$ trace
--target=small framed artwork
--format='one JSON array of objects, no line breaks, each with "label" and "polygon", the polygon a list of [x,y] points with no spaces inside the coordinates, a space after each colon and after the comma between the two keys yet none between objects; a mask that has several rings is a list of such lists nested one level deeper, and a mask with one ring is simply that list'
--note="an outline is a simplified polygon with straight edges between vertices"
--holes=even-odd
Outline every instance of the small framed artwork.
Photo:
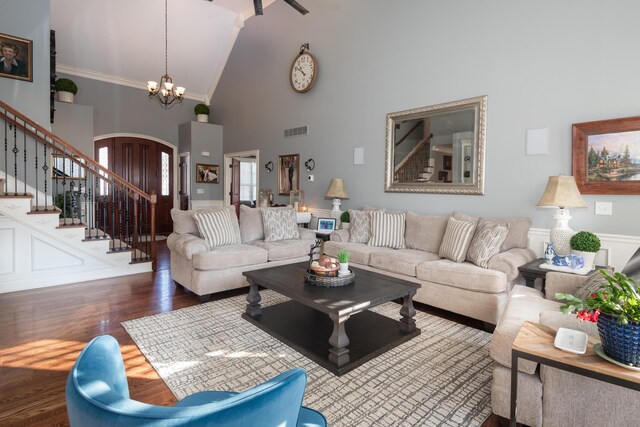
[{"label": "small framed artwork", "polygon": [[446,155],[444,155],[443,158],[443,169],[447,171],[453,170],[452,169],[452,156]]},{"label": "small framed artwork", "polygon": [[300,189],[299,180],[300,158],[300,154],[291,154],[287,155],[280,155],[278,161],[278,195],[289,195],[291,191],[295,191]]},{"label": "small framed artwork", "polygon": [[579,190],[584,194],[640,194],[640,116],[633,117],[573,124],[572,129],[572,158],[573,174]]},{"label": "small framed artwork", "polygon": [[32,59],[33,57],[33,41],[18,37],[0,33],[0,77],[3,77],[28,81],[33,81]]},{"label": "small framed artwork", "polygon": [[327,232],[333,231],[335,229],[336,219],[332,218],[319,218],[318,221],[318,231]]},{"label": "small framed artwork", "polygon": [[196,183],[206,183],[219,184],[219,165],[196,164]]}]

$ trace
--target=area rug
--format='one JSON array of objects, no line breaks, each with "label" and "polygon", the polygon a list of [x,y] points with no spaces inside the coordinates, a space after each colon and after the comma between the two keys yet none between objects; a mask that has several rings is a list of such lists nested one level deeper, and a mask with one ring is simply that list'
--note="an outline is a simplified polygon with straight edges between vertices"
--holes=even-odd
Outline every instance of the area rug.
[{"label": "area rug", "polygon": [[[207,390],[241,391],[261,383],[290,368],[299,367],[307,370],[308,378],[304,404],[323,413],[331,426],[479,426],[491,415],[490,392],[492,365],[488,350],[491,334],[420,312],[416,316],[417,326],[422,329],[421,335],[381,355],[340,377],[336,376],[240,317],[246,306],[245,296],[238,296],[170,312],[123,322],[124,327],[173,393],[179,399],[198,391]],[[395,319],[399,318],[400,304],[390,302],[372,309],[379,313]],[[288,299],[269,290],[261,292],[263,306],[284,302]]]}]

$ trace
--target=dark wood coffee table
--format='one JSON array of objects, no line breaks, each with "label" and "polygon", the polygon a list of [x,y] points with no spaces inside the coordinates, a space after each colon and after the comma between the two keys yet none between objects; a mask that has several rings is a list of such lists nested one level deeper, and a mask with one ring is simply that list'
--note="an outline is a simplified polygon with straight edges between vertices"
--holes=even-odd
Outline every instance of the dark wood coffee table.
[{"label": "dark wood coffee table", "polygon": [[[352,267],[356,277],[354,283],[342,287],[328,288],[305,284],[304,273],[308,263],[300,263],[244,272],[250,285],[246,309],[242,317],[338,376],[351,370],[420,334],[414,319],[416,312],[413,306],[412,298],[421,285],[407,281]],[[399,311],[400,319],[396,320],[368,310],[373,307],[400,298],[404,301]],[[266,307],[260,305],[259,286],[273,290],[292,299],[286,302]]]}]

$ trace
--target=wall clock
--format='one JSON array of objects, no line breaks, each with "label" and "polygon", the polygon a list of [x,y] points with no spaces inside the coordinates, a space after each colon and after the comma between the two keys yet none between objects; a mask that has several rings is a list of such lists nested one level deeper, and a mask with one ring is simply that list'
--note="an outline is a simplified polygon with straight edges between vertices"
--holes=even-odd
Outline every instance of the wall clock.
[{"label": "wall clock", "polygon": [[299,53],[292,63],[289,76],[292,89],[299,93],[303,93],[309,91],[313,86],[317,78],[318,72],[318,64],[316,58],[308,52],[309,44],[307,42],[301,46]]}]

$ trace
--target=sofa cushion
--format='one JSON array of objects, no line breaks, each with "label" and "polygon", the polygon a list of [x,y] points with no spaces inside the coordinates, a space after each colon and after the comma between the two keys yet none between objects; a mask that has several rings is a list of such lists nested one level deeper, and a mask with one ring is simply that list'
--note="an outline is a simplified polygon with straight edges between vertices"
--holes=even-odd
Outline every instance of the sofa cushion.
[{"label": "sofa cushion", "polygon": [[268,259],[268,252],[261,248],[255,246],[244,244],[236,244],[216,247],[209,251],[200,253],[193,255],[193,268],[200,270],[218,270],[257,264],[266,263]]},{"label": "sofa cushion", "polygon": [[296,212],[292,208],[284,209],[270,209],[266,208],[262,210],[263,227],[264,226],[265,241],[271,242],[274,241],[294,239],[299,239],[299,234],[298,229]]},{"label": "sofa cushion", "polygon": [[467,254],[467,260],[483,268],[488,268],[488,261],[491,257],[499,252],[502,244],[506,238],[509,230],[509,224],[504,225],[487,221],[480,221],[477,226],[469,247]]},{"label": "sofa cushion", "polygon": [[241,204],[240,209],[240,216],[239,220],[241,237],[242,244],[243,243],[255,240],[264,240],[264,232],[261,208],[252,208]]},{"label": "sofa cushion", "polygon": [[425,262],[416,266],[416,277],[421,280],[425,280],[431,282],[477,292],[492,293],[500,293],[508,291],[508,282],[505,274],[501,272],[493,270],[481,268],[471,263],[465,262],[459,263],[446,259]]},{"label": "sofa cushion", "polygon": [[407,210],[406,215],[405,244],[408,249],[417,249],[437,254],[444,236],[449,216],[421,215]]},{"label": "sofa cushion", "polygon": [[372,252],[369,257],[369,266],[381,269],[387,271],[414,277],[416,276],[416,266],[426,261],[440,260],[439,255],[429,252],[412,249],[400,249],[398,250],[389,250]]},{"label": "sofa cushion", "polygon": [[368,243],[369,246],[383,247],[387,247],[395,249],[401,249],[405,247],[404,237],[405,233],[405,213],[389,213],[381,211],[373,211],[371,214],[371,237]]},{"label": "sofa cushion", "polygon": [[370,211],[365,211],[353,210],[349,210],[351,224],[350,229],[349,242],[358,243],[368,243],[371,236],[370,229],[371,231]]},{"label": "sofa cushion", "polygon": [[275,261],[289,259],[304,256],[308,256],[312,245],[314,244],[314,241],[297,239],[290,239],[288,240],[282,240],[269,242],[265,241],[257,241],[249,242],[248,244],[261,248],[268,251],[268,261]]},{"label": "sofa cushion", "polygon": [[[336,257],[338,252],[342,250],[347,250],[351,254],[349,262],[352,264],[369,265],[369,258],[371,253],[385,250],[383,248],[368,246],[368,244],[360,243],[352,243],[333,241],[324,242],[323,249],[324,254]],[[393,249],[388,249],[389,251],[393,251]]]},{"label": "sofa cushion", "polygon": [[454,212],[453,216],[457,219],[474,222],[488,221],[505,225],[509,224],[509,232],[505,240],[501,245],[500,252],[502,252],[514,248],[528,248],[528,233],[532,223],[530,218],[525,217],[507,218],[482,218],[470,216],[459,212]]},{"label": "sofa cushion", "polygon": [[448,219],[446,229],[439,250],[440,257],[449,259],[455,262],[464,262],[472,238],[474,233],[475,223],[455,219],[453,217]]},{"label": "sofa cushion", "polygon": [[210,247],[229,245],[240,243],[234,231],[234,223],[237,224],[237,219],[235,215],[231,216],[229,209],[225,209],[217,211],[206,211],[194,213],[193,216],[201,236],[206,240]]}]

